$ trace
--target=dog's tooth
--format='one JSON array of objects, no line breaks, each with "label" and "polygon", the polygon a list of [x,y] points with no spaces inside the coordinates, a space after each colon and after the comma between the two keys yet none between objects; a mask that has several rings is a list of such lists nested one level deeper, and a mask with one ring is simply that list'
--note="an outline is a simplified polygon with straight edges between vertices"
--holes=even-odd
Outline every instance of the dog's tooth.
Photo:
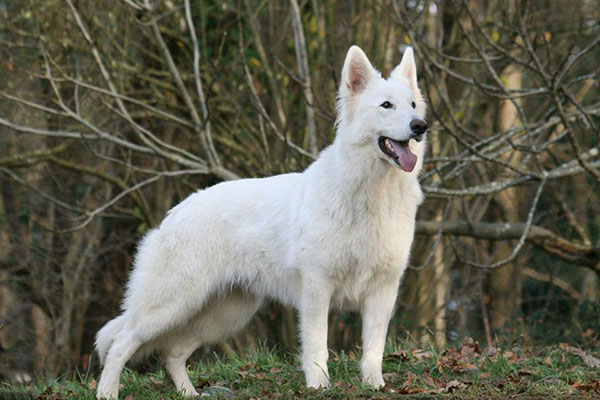
[{"label": "dog's tooth", "polygon": [[389,139],[386,139],[386,145],[387,149],[393,152],[394,150],[392,145]]}]

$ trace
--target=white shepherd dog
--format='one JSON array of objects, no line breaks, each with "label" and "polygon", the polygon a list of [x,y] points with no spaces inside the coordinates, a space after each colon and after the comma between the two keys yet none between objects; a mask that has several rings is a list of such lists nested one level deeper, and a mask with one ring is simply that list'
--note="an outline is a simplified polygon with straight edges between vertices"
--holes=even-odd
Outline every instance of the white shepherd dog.
[{"label": "white shepherd dog", "polygon": [[418,88],[413,49],[408,48],[388,79],[383,79],[359,47],[354,46],[349,49],[343,66],[338,108],[337,134],[334,142],[302,173],[291,173],[260,179],[246,179],[221,183],[193,194],[171,210],[158,228],[150,231],[140,243],[122,307],[123,313],[105,325],[97,334],[96,349],[104,366],[97,392],[97,398],[117,398],[120,374],[126,362],[154,351],[161,353],[168,373],[179,391],[189,396],[198,395],[186,372],[186,359],[201,345],[217,342],[245,326],[267,296],[298,309],[302,351],[301,360],[308,388],[329,386],[327,337],[328,313],[331,307],[361,311],[363,324],[363,351],[361,370],[364,381],[378,388],[384,384],[381,367],[388,323],[392,314],[401,277],[406,269],[414,233],[416,211],[423,198],[418,179],[425,151],[425,104]]}]

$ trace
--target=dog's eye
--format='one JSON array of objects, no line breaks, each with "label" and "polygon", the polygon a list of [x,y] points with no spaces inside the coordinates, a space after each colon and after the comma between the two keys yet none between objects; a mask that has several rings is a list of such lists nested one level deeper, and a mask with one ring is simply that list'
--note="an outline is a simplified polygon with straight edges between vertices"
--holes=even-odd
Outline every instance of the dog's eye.
[{"label": "dog's eye", "polygon": [[413,100],[411,103],[412,108],[415,109],[416,109],[416,104]]},{"label": "dog's eye", "polygon": [[379,106],[384,108],[386,109],[389,109],[393,107],[393,105],[388,101],[386,101],[384,102]]}]

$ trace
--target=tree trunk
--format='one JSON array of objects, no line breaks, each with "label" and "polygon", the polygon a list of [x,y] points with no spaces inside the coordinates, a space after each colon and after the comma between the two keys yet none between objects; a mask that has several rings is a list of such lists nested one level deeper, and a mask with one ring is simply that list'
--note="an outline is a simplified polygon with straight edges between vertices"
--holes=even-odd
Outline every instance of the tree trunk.
[{"label": "tree trunk", "polygon": [[[487,281],[487,292],[489,296],[489,309],[490,325],[492,330],[502,329],[519,314],[521,303],[521,282],[520,269],[517,259],[507,264],[490,271]],[[519,207],[519,191],[510,188],[499,193],[497,199],[503,211],[503,221],[520,222]],[[500,102],[498,113],[498,127],[499,131],[505,131],[519,124],[517,109],[510,99],[505,99]],[[503,78],[507,90],[521,89],[522,74],[518,67],[510,65],[503,72]],[[501,260],[510,257],[512,250],[512,242],[499,242],[496,246],[496,259]],[[510,153],[507,159],[511,159],[512,165],[518,165],[519,161],[514,158],[520,158],[522,153]]]}]

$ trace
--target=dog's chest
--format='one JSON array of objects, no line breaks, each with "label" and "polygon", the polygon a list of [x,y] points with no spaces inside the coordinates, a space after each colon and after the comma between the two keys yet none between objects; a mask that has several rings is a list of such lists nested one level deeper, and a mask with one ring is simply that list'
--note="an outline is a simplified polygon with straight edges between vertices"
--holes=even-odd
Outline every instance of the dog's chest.
[{"label": "dog's chest", "polygon": [[347,227],[347,232],[341,233],[339,240],[348,240],[349,251],[354,257],[359,266],[368,269],[374,269],[397,262],[409,251],[413,238],[417,205],[411,196],[383,196],[383,198],[364,207],[364,212],[358,214],[353,223]]},{"label": "dog's chest", "polygon": [[358,307],[360,300],[365,292],[375,290],[383,284],[390,283],[399,279],[406,266],[413,238],[416,207],[412,211],[408,208],[395,207],[381,208],[381,213],[366,214],[363,219],[359,219],[345,230],[340,231],[336,238],[339,245],[335,247],[344,249],[336,254],[332,254],[332,278],[336,289],[333,298],[334,306],[351,309]]}]

